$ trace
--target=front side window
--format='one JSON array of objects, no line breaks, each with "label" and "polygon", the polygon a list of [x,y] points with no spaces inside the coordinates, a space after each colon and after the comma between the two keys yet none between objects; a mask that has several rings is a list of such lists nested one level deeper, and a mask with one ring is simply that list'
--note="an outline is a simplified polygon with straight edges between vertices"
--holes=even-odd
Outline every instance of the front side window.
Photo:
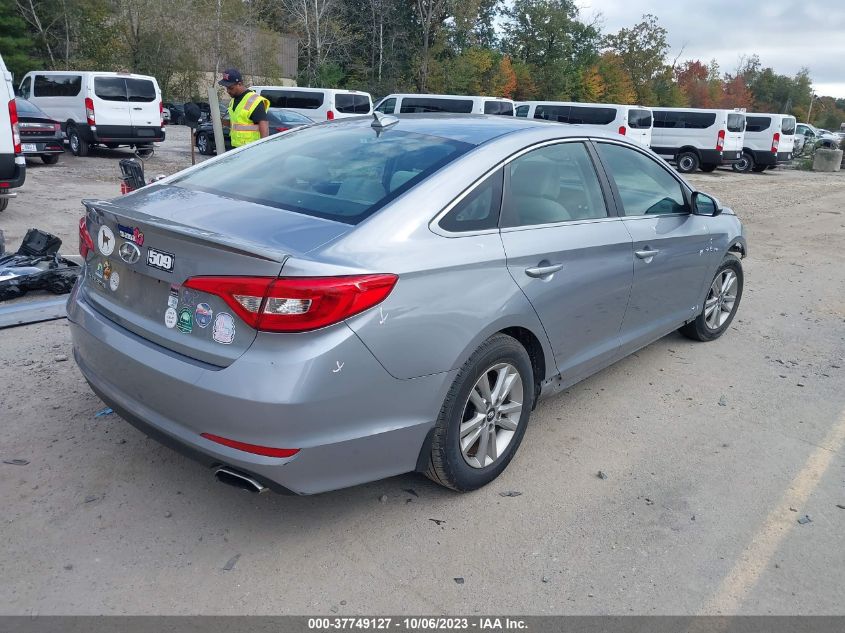
[{"label": "front side window", "polygon": [[302,127],[202,167],[173,181],[175,186],[196,190],[350,224],[356,224],[473,147],[470,143],[389,128],[377,135],[368,123],[360,125]]},{"label": "front side window", "polygon": [[664,167],[647,156],[629,147],[606,143],[597,143],[599,153],[611,178],[615,183],[620,196],[625,216],[659,215],[666,214],[688,213],[689,209],[680,182]]},{"label": "front side window", "polygon": [[369,114],[371,105],[369,98],[365,95],[342,93],[335,94],[335,108],[339,113],[350,114]]},{"label": "front side window", "polygon": [[381,102],[377,108],[374,109],[377,111],[386,114],[393,114],[395,109],[396,102],[396,98],[390,98]]},{"label": "front side window", "polygon": [[652,128],[652,114],[649,110],[633,109],[628,111],[628,126],[632,129],[648,129]]},{"label": "front side window", "polygon": [[497,228],[502,194],[502,168],[493,174],[489,176],[463,199],[440,220],[439,227],[451,232],[464,232]]},{"label": "front side window", "polygon": [[34,97],[64,97],[77,96],[81,90],[82,79],[81,75],[35,75],[34,88]]},{"label": "front side window", "polygon": [[507,166],[509,183],[502,209],[502,227],[531,226],[577,220],[595,219],[607,217],[607,210],[593,163],[584,144],[578,141],[547,146],[528,153],[514,160]]},{"label": "front side window", "polygon": [[526,105],[521,105],[516,108],[515,113],[516,116],[519,117],[527,118],[530,106]]},{"label": "front side window", "polygon": [[25,99],[29,99],[31,95],[31,77],[26,77],[21,84],[19,91],[21,96]]}]

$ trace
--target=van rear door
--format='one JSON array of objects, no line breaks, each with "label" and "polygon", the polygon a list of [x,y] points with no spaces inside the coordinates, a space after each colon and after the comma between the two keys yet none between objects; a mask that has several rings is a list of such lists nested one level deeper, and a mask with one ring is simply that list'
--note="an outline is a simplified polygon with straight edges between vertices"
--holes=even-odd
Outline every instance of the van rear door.
[{"label": "van rear door", "polygon": [[151,78],[133,77],[125,78],[131,123],[134,128],[134,135],[140,138],[147,137],[160,137],[161,119],[160,96],[155,82]]},{"label": "van rear door", "polygon": [[727,159],[741,158],[741,154],[744,146],[744,140],[746,124],[746,118],[744,114],[737,112],[728,112],[727,114],[725,142],[723,148],[723,157]]},{"label": "van rear door", "polygon": [[94,75],[88,87],[88,96],[92,99],[94,107],[94,118],[97,130],[97,137],[105,141],[109,138],[123,138],[131,136],[132,126],[125,79],[118,76],[98,76]]},{"label": "van rear door", "polygon": [[653,121],[652,111],[640,108],[629,108],[627,114],[627,125],[628,131],[626,136],[648,148],[651,144]]},{"label": "van rear door", "polygon": [[790,159],[794,149],[796,126],[796,119],[791,116],[783,116],[781,124],[781,135],[778,150],[779,155],[783,153],[788,154]]}]

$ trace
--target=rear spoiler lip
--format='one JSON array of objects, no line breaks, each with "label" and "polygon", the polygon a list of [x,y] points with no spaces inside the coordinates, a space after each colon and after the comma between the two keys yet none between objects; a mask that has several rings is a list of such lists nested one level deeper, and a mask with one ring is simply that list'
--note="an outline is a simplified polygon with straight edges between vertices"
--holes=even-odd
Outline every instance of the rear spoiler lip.
[{"label": "rear spoiler lip", "polygon": [[83,199],[82,203],[87,210],[97,214],[108,213],[118,218],[134,219],[149,225],[175,233],[191,241],[201,243],[211,243],[233,253],[255,257],[283,265],[291,255],[287,252],[268,248],[264,245],[244,240],[235,239],[230,236],[209,231],[202,230],[146,214],[136,210],[129,209],[112,201],[92,199]]}]

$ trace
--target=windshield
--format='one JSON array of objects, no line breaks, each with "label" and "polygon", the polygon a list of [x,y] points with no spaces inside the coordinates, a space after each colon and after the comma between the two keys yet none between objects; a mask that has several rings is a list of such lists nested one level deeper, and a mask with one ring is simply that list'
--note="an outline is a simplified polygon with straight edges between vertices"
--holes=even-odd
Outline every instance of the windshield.
[{"label": "windshield", "polygon": [[474,146],[468,143],[439,137],[388,129],[377,135],[370,125],[322,125],[293,131],[227,156],[173,181],[175,185],[355,225]]}]

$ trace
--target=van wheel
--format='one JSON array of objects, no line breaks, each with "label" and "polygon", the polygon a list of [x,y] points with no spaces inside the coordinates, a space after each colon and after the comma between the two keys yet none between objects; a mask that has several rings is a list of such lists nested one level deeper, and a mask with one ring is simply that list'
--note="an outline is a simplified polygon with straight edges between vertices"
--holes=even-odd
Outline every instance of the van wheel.
[{"label": "van wheel", "polygon": [[751,172],[759,173],[763,172],[767,169],[767,165],[756,165],[751,168]]},{"label": "van wheel", "polygon": [[694,152],[683,152],[677,156],[677,168],[680,173],[691,173],[695,171],[699,168],[699,158]]},{"label": "van wheel", "polygon": [[700,167],[701,171],[705,172],[706,173],[710,173],[714,171],[717,167],[717,165],[713,164],[702,164]]},{"label": "van wheel", "polygon": [[755,163],[752,155],[747,152],[743,152],[741,159],[737,162],[732,165],[732,169],[736,172],[741,173],[745,173],[749,171],[754,167]]},{"label": "van wheel", "polygon": [[201,155],[212,155],[213,151],[211,148],[210,140],[208,136],[205,132],[200,132],[197,136],[196,142],[198,150]]},{"label": "van wheel", "polygon": [[59,162],[60,154],[46,154],[41,156],[42,161],[46,164],[51,165],[57,164]]},{"label": "van wheel", "polygon": [[154,153],[154,146],[140,146],[136,148],[135,153],[138,157],[142,159],[146,159],[152,157]]},{"label": "van wheel", "polygon": [[531,360],[525,348],[515,338],[498,333],[483,343],[464,364],[458,373],[445,399],[435,427],[426,475],[435,482],[457,491],[471,491],[490,483],[507,467],[522,441],[529,419],[534,397],[534,382]]},{"label": "van wheel", "polygon": [[[2,197],[4,198],[0,198],[0,212],[4,211],[7,207],[9,202],[8,198]],[[2,194],[8,193],[8,189],[0,189],[0,193],[4,193]]]},{"label": "van wheel", "polygon": [[768,165],[767,168],[767,170],[775,170],[777,167],[777,165]]},{"label": "van wheel", "polygon": [[89,153],[90,147],[88,142],[81,138],[75,125],[70,125],[67,129],[67,134],[71,151],[75,156],[86,157]]}]

